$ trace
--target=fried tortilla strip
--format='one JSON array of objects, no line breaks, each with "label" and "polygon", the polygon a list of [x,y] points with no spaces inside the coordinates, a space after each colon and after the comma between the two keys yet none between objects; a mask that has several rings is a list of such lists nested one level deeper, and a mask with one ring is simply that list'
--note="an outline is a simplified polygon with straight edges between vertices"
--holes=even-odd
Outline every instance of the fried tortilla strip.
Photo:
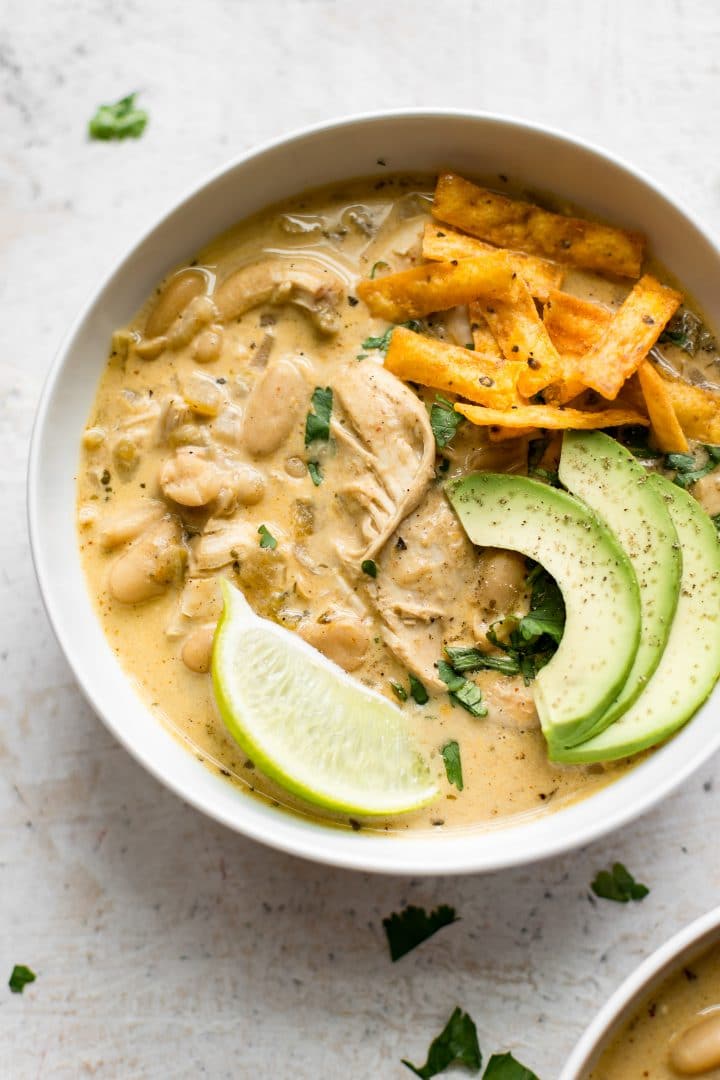
[{"label": "fried tortilla strip", "polygon": [[554,288],[549,294],[543,310],[543,320],[551,339],[560,353],[576,356],[580,356],[587,352],[599,339],[612,317],[612,311],[608,308]]},{"label": "fried tortilla strip", "polygon": [[666,324],[682,301],[682,294],[662,284],[650,275],[644,275],[635,285],[619,309],[615,312],[603,333],[578,363],[576,369],[577,377],[586,385],[611,400],[615,398],[623,384],[637,369],[662,332]]},{"label": "fried tortilla strip", "polygon": [[618,409],[610,409],[593,412],[587,412],[568,408],[562,409],[551,406],[538,406],[530,405],[517,407],[509,411],[504,411],[494,408],[476,406],[458,402],[454,409],[476,425],[522,428],[532,426],[540,428],[561,430],[566,429],[574,430],[602,428],[629,425],[648,425],[648,418],[632,410]]},{"label": "fried tortilla strip", "polygon": [[539,316],[533,299],[527,286],[521,278],[517,277],[511,298],[470,303],[469,309],[471,325],[486,321],[505,358],[518,366],[517,377],[518,388],[523,395],[530,397],[557,381],[562,376],[562,365],[560,357]]},{"label": "fried tortilla strip", "polygon": [[686,437],[715,445],[720,445],[720,394],[677,380],[664,380],[666,391],[672,403],[675,414]]},{"label": "fried tortilla strip", "polygon": [[454,174],[444,174],[438,178],[432,211],[435,217],[479,238],[501,247],[528,252],[588,269],[636,278],[640,275],[644,250],[644,239],[641,234],[582,219],[568,217],[542,209],[535,205],[506,197],[482,188]]},{"label": "fried tortilla strip", "polygon": [[488,427],[488,437],[491,442],[496,443],[500,443],[511,439],[526,438],[534,438],[540,436],[540,429],[532,427],[517,428],[501,427]]},{"label": "fried tortilla strip", "polygon": [[683,452],[688,451],[688,443],[676,416],[671,397],[666,388],[668,384],[659,374],[649,361],[644,360],[639,367],[637,374],[641,386],[650,420],[651,430],[658,448],[666,453]]},{"label": "fried tortilla strip", "polygon": [[401,379],[462,396],[472,401],[502,409],[509,408],[522,400],[517,393],[513,366],[484,357],[476,352],[426,337],[398,326],[393,332],[390,345],[385,358],[385,367]]},{"label": "fried tortilla strip", "polygon": [[562,362],[562,378],[552,390],[553,401],[564,405],[582,393],[586,386],[576,375],[577,362],[598,340],[612,317],[612,312],[603,306],[558,290],[551,290],[543,310],[543,321],[551,340],[560,354]]},{"label": "fried tortilla strip", "polygon": [[504,358],[501,350],[484,316],[480,313],[477,303],[469,306],[469,313],[474,350],[487,357],[493,357],[498,364],[504,363]]},{"label": "fried tortilla strip", "polygon": [[[434,223],[430,222],[425,225],[422,252],[426,259],[443,261],[466,258],[496,250],[493,246],[475,238],[460,233],[448,227],[441,227]],[[544,302],[552,289],[559,289],[565,272],[563,267],[556,263],[522,252],[514,252],[506,251],[512,267],[525,281],[533,296]]]},{"label": "fried tortilla strip", "polygon": [[367,305],[373,315],[396,323],[468,303],[479,298],[495,300],[511,295],[517,277],[505,253],[493,250],[471,258],[447,262],[429,263],[419,267],[373,279],[367,278],[360,281],[355,292]]}]

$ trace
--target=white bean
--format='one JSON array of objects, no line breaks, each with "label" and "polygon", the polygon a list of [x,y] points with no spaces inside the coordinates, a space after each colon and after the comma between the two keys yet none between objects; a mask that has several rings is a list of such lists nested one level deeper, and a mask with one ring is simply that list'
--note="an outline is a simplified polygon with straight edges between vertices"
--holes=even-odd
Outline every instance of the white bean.
[{"label": "white bean", "polygon": [[184,562],[185,552],[180,543],[180,532],[178,524],[169,517],[143,533],[112,566],[109,579],[109,587],[112,597],[121,602],[131,604],[141,603],[161,594],[177,576]]},{"label": "white bean", "polygon": [[196,673],[205,673],[209,671],[211,662],[213,641],[215,630],[215,624],[210,624],[198,628],[190,633],[183,644],[181,651],[181,657],[185,665],[192,671]]},{"label": "white bean", "polygon": [[146,336],[152,338],[166,333],[174,321],[187,307],[192,300],[206,291],[206,279],[202,271],[190,268],[173,275],[162,289],[155,304],[146,321],[145,332]]},{"label": "white bean", "polygon": [[273,452],[286,441],[297,419],[299,411],[308,398],[305,380],[298,366],[291,359],[281,358],[267,367],[255,384],[248,398],[243,425],[243,440],[246,448],[252,455],[265,456]]},{"label": "white bean", "polygon": [[672,1068],[681,1075],[699,1075],[716,1068],[720,1067],[720,1010],[716,1010],[711,1013],[701,1016],[683,1032],[674,1038],[671,1044],[669,1057]]}]

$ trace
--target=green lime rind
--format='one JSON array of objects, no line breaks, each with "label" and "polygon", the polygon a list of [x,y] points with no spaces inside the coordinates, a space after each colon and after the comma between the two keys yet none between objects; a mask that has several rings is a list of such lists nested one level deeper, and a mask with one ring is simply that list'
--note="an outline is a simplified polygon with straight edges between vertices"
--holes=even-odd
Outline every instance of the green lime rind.
[{"label": "green lime rind", "polygon": [[402,814],[422,807],[437,797],[438,789],[427,762],[408,734],[404,714],[386,698],[364,687],[292,632],[255,615],[240,591],[223,579],[224,610],[215,634],[212,659],[212,680],[216,700],[227,730],[260,770],[284,788],[315,806],[336,812],[370,816]]}]

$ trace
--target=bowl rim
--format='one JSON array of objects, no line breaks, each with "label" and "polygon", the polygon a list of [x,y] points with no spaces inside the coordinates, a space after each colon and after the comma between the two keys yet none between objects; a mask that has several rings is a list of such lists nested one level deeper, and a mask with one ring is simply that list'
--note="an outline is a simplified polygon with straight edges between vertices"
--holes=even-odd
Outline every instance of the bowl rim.
[{"label": "bowl rim", "polygon": [[576,1044],[561,1073],[559,1080],[585,1080],[587,1067],[615,1025],[638,1004],[655,979],[666,975],[670,976],[680,960],[697,945],[708,946],[720,939],[720,906],[717,906],[679,930],[642,961],[622,982],[613,992],[587,1027]]},{"label": "bowl rim", "polygon": [[[105,726],[139,764],[186,803],[241,834],[277,850],[327,865],[373,872],[400,874],[434,873],[443,875],[488,872],[539,862],[596,840],[642,815],[677,788],[720,746],[720,724],[715,739],[706,742],[702,749],[688,755],[680,767],[669,771],[665,781],[621,805],[618,799],[612,813],[596,815],[591,823],[563,830],[544,840],[541,849],[503,845],[493,854],[482,853],[482,845],[464,844],[461,854],[445,859],[441,868],[430,867],[426,849],[437,847],[426,833],[383,837],[384,852],[367,844],[371,833],[347,832],[352,841],[339,846],[321,839],[339,831],[332,825],[316,830],[269,829],[223,810],[175,778],[151,753],[135,743],[110,716],[101,697],[89,689],[64,627],[62,611],[54,605],[49,562],[44,557],[39,500],[42,440],[50,406],[75,340],[104,290],[142,244],[207,188],[227,174],[265,154],[318,135],[363,124],[411,120],[464,120],[509,128],[518,134],[531,133],[598,158],[647,188],[676,211],[711,247],[720,265],[720,247],[714,233],[677,199],[641,170],[595,144],[557,128],[499,113],[448,108],[415,107],[355,113],[303,126],[246,149],[187,186],[164,213],[139,228],[121,256],[115,259],[86,299],[61,340],[44,380],[32,428],[27,469],[27,519],[31,554],[45,612],[65,658],[84,697]],[[520,823],[501,827],[502,832],[514,831],[524,826]],[[475,831],[464,834],[470,840],[483,834]],[[554,812],[553,816],[570,811],[573,805]],[[399,860],[398,844],[407,850]],[[442,836],[443,846],[452,838]]]}]

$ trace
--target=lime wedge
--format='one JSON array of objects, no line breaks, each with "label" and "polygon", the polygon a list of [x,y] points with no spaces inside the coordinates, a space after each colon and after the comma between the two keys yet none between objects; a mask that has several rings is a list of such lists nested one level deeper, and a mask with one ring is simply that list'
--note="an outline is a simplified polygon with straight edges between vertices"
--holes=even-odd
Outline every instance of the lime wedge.
[{"label": "lime wedge", "polygon": [[224,610],[215,635],[212,662],[212,676],[216,700],[227,729],[260,770],[288,790],[311,803],[330,810],[367,815],[397,814],[413,810],[432,800],[438,793],[427,763],[407,733],[405,717],[397,706],[359,683],[292,632],[254,614],[241,592],[223,579]]}]

